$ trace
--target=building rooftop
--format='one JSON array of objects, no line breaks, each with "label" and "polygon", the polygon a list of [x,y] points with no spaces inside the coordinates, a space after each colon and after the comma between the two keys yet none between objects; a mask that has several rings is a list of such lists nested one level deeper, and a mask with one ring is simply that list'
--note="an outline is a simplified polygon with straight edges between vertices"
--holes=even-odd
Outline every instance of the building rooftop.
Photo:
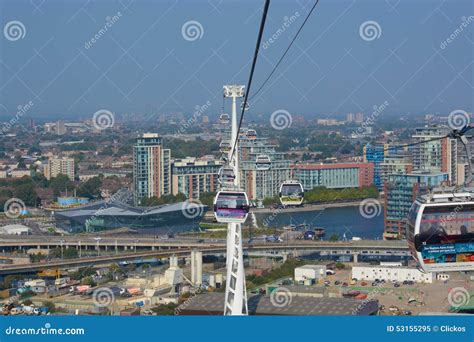
[{"label": "building rooftop", "polygon": [[[280,306],[278,301],[275,306],[272,303],[271,296],[265,296],[258,295],[249,297],[248,301],[249,315],[317,315],[373,315],[377,313],[379,304],[377,300],[358,300],[350,298],[326,298],[300,297],[296,295],[291,295],[284,298],[287,305]],[[222,315],[224,306],[224,293],[208,293],[193,297],[177,308],[181,315]]]}]

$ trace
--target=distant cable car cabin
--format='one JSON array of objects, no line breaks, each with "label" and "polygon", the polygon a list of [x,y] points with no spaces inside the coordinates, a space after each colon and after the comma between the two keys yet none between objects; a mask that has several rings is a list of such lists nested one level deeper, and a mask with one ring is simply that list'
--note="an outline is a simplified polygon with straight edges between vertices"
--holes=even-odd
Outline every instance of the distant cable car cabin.
[{"label": "distant cable car cabin", "polygon": [[302,204],[304,197],[304,190],[302,184],[297,181],[291,180],[290,181],[286,181],[282,183],[280,187],[279,194],[280,201],[283,206],[298,206]]}]

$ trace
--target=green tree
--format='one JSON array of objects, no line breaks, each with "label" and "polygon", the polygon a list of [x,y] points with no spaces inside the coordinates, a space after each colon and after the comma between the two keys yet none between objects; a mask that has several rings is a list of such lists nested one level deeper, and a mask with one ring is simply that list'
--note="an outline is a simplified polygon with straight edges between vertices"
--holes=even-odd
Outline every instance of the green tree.
[{"label": "green tree", "polygon": [[332,234],[329,239],[329,241],[334,242],[339,240],[339,238],[338,234]]},{"label": "green tree", "polygon": [[54,191],[54,196],[59,196],[61,192],[65,192],[66,190],[71,191],[75,188],[74,184],[69,180],[68,176],[67,176],[63,174],[59,174],[57,177],[51,178],[50,183],[50,189],[51,187]]},{"label": "green tree", "polygon": [[18,186],[17,186],[15,190],[14,191],[14,196],[17,198],[21,199],[26,205],[31,206],[36,206],[38,202],[38,197],[36,193],[35,186],[32,184],[23,184]]},{"label": "green tree", "polygon": [[80,186],[77,190],[77,194],[80,196],[91,198],[95,198],[99,197],[101,193],[100,189],[102,185],[102,177],[98,176],[100,177],[94,177],[88,180]]}]

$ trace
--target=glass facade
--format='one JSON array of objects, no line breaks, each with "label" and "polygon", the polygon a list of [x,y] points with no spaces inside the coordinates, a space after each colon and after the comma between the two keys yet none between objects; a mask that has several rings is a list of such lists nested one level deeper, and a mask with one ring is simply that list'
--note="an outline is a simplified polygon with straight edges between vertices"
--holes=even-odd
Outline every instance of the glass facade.
[{"label": "glass facade", "polygon": [[388,181],[385,185],[385,224],[384,239],[404,239],[406,236],[407,220],[410,209],[417,196],[425,193],[429,190],[442,184],[448,181],[448,173],[413,173],[411,174],[394,174],[388,176]]}]

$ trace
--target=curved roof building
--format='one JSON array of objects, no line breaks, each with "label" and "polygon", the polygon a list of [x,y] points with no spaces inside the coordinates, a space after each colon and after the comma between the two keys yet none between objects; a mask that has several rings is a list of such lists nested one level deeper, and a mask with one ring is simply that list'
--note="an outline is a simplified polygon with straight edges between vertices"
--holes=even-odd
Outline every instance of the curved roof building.
[{"label": "curved roof building", "polygon": [[155,207],[134,207],[120,201],[115,201],[111,202],[103,200],[75,208],[65,210],[53,211],[58,227],[69,232],[89,232],[121,228],[140,229],[150,229],[161,228],[167,232],[172,231],[177,231],[190,230],[198,225],[207,207],[199,203],[189,202],[183,202],[172,204],[168,204]]}]

